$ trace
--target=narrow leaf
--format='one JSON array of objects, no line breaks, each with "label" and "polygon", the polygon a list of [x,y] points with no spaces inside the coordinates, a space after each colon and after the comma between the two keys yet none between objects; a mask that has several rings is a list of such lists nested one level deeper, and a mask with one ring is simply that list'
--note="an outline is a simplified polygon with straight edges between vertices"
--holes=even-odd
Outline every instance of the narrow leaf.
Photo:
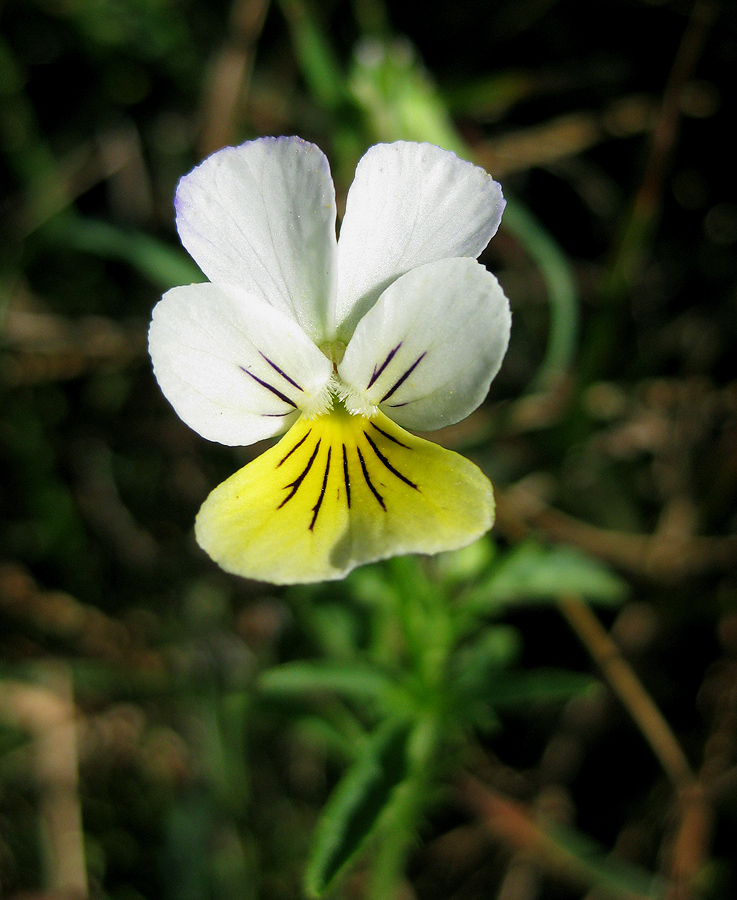
[{"label": "narrow leaf", "polygon": [[258,680],[258,687],[265,694],[296,695],[320,691],[332,691],[347,697],[362,699],[379,697],[390,689],[393,683],[387,676],[373,668],[352,663],[294,662],[274,667],[262,673]]},{"label": "narrow leaf", "polygon": [[44,230],[44,236],[52,242],[106,259],[115,259],[127,263],[161,289],[167,289],[176,285],[202,281],[203,277],[196,265],[180,250],[171,247],[154,237],[142,232],[123,229],[101,220],[89,219],[73,213],[64,213],[48,224]]},{"label": "narrow leaf", "polygon": [[380,728],[370,738],[355,764],[345,774],[330,797],[317,827],[314,846],[305,875],[305,887],[308,897],[320,897],[331,885],[364,845],[375,829],[384,810],[391,800],[393,793],[406,777],[408,768],[407,745],[410,729],[407,722],[390,721]]},{"label": "narrow leaf", "polygon": [[588,691],[598,683],[595,679],[584,673],[553,669],[538,669],[529,671],[513,672],[499,672],[485,686],[484,691],[488,700],[494,707],[524,705],[546,702],[564,701]]},{"label": "narrow leaf", "polygon": [[520,545],[503,559],[484,582],[473,589],[465,600],[465,607],[477,613],[493,612],[504,605],[520,602],[553,602],[566,594],[575,594],[591,601],[607,605],[614,605],[622,600],[627,590],[626,582],[597,561],[569,547],[546,548],[532,540]]},{"label": "narrow leaf", "polygon": [[588,836],[576,830],[556,825],[550,825],[547,836],[559,849],[563,857],[571,860],[571,870],[578,873],[597,889],[621,900],[658,900],[665,897],[666,885],[662,878],[624,862],[605,856],[604,849]]},{"label": "narrow leaf", "polygon": [[459,649],[453,660],[453,679],[463,693],[476,693],[478,685],[483,691],[495,672],[508,668],[519,656],[522,643],[520,635],[516,628],[504,625],[484,628],[475,639]]}]

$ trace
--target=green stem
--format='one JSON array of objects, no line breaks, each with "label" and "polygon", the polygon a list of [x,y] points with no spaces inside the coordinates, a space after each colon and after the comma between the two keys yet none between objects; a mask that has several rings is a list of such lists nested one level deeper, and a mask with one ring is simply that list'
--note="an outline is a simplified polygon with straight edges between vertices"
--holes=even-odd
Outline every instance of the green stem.
[{"label": "green stem", "polygon": [[541,271],[547,286],[550,305],[550,323],[548,344],[545,356],[533,384],[534,389],[546,389],[554,386],[559,379],[570,371],[576,349],[579,329],[579,296],[570,265],[558,244],[532,214],[518,201],[508,200],[503,219],[504,227],[520,240]]}]

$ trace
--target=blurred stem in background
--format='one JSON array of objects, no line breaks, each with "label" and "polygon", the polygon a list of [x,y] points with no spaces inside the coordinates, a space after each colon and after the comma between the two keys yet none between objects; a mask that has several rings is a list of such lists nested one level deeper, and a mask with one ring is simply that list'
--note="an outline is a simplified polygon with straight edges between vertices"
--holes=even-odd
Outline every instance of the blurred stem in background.
[{"label": "blurred stem in background", "polygon": [[203,159],[222,147],[237,142],[242,129],[246,104],[258,41],[269,7],[269,0],[235,0],[231,7],[228,28],[224,44],[211,64],[201,99],[201,122],[198,146],[199,157]]},{"label": "blurred stem in background", "polygon": [[646,160],[640,184],[620,226],[620,235],[599,293],[603,309],[586,341],[579,368],[583,379],[589,382],[605,374],[610,361],[616,357],[615,348],[627,323],[623,313],[628,307],[633,290],[639,281],[656,233],[661,213],[666,182],[678,137],[682,97],[687,84],[693,77],[718,11],[718,5],[712,0],[696,0],[692,6],[688,23],[678,47],[651,131]]},{"label": "blurred stem in background", "polygon": [[37,683],[0,679],[0,717],[29,735],[33,743],[34,767],[38,793],[38,816],[44,868],[43,882],[49,891],[86,898],[88,889],[82,814],[79,790],[78,721],[73,696],[72,674],[62,661],[41,663],[36,668]]}]

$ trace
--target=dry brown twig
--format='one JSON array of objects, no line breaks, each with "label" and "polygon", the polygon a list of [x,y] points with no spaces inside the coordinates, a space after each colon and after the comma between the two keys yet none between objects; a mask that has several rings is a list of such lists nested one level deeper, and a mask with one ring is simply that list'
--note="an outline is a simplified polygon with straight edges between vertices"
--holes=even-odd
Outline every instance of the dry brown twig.
[{"label": "dry brown twig", "polygon": [[681,535],[678,541],[673,541],[673,535],[628,533],[597,527],[550,507],[531,486],[529,481],[497,492],[497,529],[514,541],[536,532],[554,541],[570,544],[624,571],[665,583],[673,583],[687,577],[730,568],[737,562],[737,535],[713,536]]},{"label": "dry brown twig", "polygon": [[78,753],[76,727],[76,712],[73,699],[71,674],[62,663],[45,664],[39,671],[46,684],[33,684],[11,680],[0,681],[0,717],[31,735],[35,746],[35,773],[39,788],[39,820],[44,839],[41,843],[45,851],[46,889],[61,896],[83,898],[88,895],[88,891],[81,806],[78,788]]},{"label": "dry brown twig", "polygon": [[204,158],[233,141],[244,118],[245,101],[249,90],[257,43],[269,5],[268,0],[235,0],[231,8],[229,29],[225,42],[213,62],[203,91],[202,104],[202,125],[199,146],[200,157]]},{"label": "dry brown twig", "polygon": [[[458,794],[463,805],[473,814],[492,837],[500,840],[517,855],[519,860],[532,860],[558,877],[583,887],[596,886],[597,872],[588,866],[583,858],[576,855],[524,804],[505,796],[490,786],[469,775],[464,775],[457,783]],[[630,892],[627,900],[647,900],[641,893]]]}]

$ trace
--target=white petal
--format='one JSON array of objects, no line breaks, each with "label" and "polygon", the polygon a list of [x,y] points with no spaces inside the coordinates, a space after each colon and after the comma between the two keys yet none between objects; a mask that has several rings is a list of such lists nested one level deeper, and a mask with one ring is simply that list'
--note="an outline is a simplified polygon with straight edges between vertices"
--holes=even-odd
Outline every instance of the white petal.
[{"label": "white petal", "polygon": [[338,335],[347,342],[356,324],[391,282],[414,267],[443,258],[478,257],[498,228],[505,203],[500,186],[481,168],[433,145],[399,142],[373,146],[358,163],[354,182],[350,189],[338,244],[338,291],[335,314]]},{"label": "white petal", "polygon": [[481,403],[501,365],[508,344],[511,322],[509,304],[496,278],[475,260],[461,258],[433,262],[412,270],[391,285],[359,323],[337,371],[341,381],[347,387],[346,404],[351,411],[369,414],[377,407],[403,427],[418,430],[431,430],[460,421]]},{"label": "white petal", "polygon": [[177,229],[185,247],[211,282],[236,284],[256,294],[296,320],[317,344],[326,339],[325,319],[335,291],[336,268],[335,195],[327,159],[317,147],[298,138],[264,138],[216,152],[180,181],[176,196]]},{"label": "white petal", "polygon": [[185,423],[207,439],[229,445],[246,445],[282,432],[296,420],[302,411],[311,416],[330,407],[328,386],[332,373],[332,364],[293,320],[257,297],[237,288],[208,284],[196,284],[170,289],[155,307],[149,332],[149,349],[153,362],[155,375],[164,394]]}]

